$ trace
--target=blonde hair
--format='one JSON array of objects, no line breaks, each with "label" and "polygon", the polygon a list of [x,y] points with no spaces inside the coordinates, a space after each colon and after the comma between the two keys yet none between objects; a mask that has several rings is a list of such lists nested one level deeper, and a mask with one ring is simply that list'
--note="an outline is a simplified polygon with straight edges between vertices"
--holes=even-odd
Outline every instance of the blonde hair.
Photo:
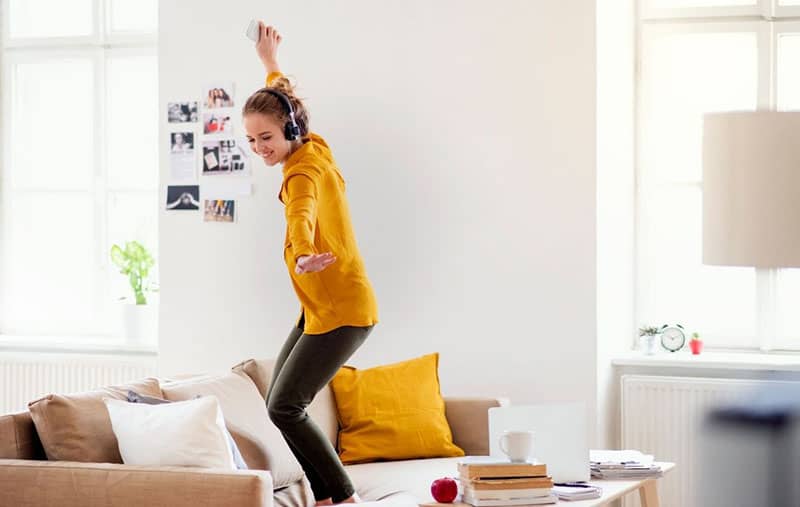
[{"label": "blonde hair", "polygon": [[286,97],[292,106],[296,123],[300,129],[301,136],[306,136],[309,131],[309,116],[308,111],[300,98],[295,95],[294,87],[285,76],[280,76],[267,87],[258,90],[251,95],[244,104],[242,111],[243,116],[254,113],[258,113],[272,116],[282,125],[289,121],[289,115],[284,103],[270,91],[277,92]]}]

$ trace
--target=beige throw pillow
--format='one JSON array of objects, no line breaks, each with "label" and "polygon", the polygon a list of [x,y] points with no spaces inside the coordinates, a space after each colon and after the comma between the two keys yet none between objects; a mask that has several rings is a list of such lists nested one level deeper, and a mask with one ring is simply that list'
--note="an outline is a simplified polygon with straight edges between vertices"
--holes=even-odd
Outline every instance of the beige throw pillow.
[{"label": "beige throw pillow", "polygon": [[[336,448],[339,429],[335,400],[329,383],[317,394],[307,409],[307,413],[328,438],[332,446]],[[235,372],[242,372],[251,378],[257,387],[261,395],[264,399],[268,391],[275,362],[275,359],[248,359],[238,364],[231,369]]]},{"label": "beige throw pillow", "polygon": [[102,398],[126,400],[128,390],[132,390],[148,396],[161,397],[161,390],[157,379],[150,378],[122,386],[111,386],[96,390],[72,394],[52,394],[29,403],[28,407],[48,460],[92,462],[122,463],[117,441],[113,432],[110,419]]},{"label": "beige throw pillow", "polygon": [[250,469],[268,470],[272,473],[274,488],[281,488],[303,478],[303,470],[286,443],[281,433],[269,419],[264,401],[252,380],[246,374],[233,372],[222,375],[201,377],[163,384],[162,388],[165,399],[176,401],[190,399],[197,395],[213,395],[218,399],[228,427],[245,461]]}]

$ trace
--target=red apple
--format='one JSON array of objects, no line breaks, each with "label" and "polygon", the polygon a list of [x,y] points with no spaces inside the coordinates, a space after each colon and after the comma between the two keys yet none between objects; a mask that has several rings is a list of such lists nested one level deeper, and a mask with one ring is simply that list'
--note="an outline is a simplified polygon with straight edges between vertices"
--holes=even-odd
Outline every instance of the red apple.
[{"label": "red apple", "polygon": [[431,485],[431,494],[436,501],[442,503],[451,503],[456,498],[458,491],[458,487],[457,483],[454,479],[446,477],[435,480]]}]

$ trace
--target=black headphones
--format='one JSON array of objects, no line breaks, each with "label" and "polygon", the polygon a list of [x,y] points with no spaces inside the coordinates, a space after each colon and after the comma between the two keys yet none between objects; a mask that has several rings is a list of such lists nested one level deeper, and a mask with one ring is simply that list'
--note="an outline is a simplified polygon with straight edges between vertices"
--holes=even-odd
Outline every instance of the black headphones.
[{"label": "black headphones", "polygon": [[275,96],[284,106],[289,118],[284,127],[284,135],[287,141],[291,141],[301,137],[301,130],[295,119],[295,113],[291,103],[287,96],[277,90],[270,88],[263,88],[262,90]]}]

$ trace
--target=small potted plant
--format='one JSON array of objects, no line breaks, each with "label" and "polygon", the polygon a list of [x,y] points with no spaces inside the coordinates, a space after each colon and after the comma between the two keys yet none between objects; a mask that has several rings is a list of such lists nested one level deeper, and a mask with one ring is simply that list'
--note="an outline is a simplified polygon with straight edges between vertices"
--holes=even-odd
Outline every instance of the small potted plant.
[{"label": "small potted plant", "polygon": [[666,328],[666,324],[659,327],[651,326],[644,326],[639,328],[639,349],[646,355],[652,355],[656,353],[657,337],[664,328]]},{"label": "small potted plant", "polygon": [[698,355],[701,353],[703,346],[703,342],[700,338],[699,333],[693,332],[690,339],[689,344],[691,351],[693,355]]},{"label": "small potted plant", "polygon": [[[136,241],[125,242],[125,247],[123,248],[116,244],[112,246],[110,254],[112,262],[119,268],[122,275],[126,276],[133,291],[133,299],[132,304],[122,304],[123,335],[129,343],[142,345],[146,344],[155,345],[157,341],[157,307],[147,302],[146,292],[158,292],[156,285],[149,280],[150,270],[155,264],[155,260],[143,245]],[[120,300],[129,300],[124,297]]]}]

